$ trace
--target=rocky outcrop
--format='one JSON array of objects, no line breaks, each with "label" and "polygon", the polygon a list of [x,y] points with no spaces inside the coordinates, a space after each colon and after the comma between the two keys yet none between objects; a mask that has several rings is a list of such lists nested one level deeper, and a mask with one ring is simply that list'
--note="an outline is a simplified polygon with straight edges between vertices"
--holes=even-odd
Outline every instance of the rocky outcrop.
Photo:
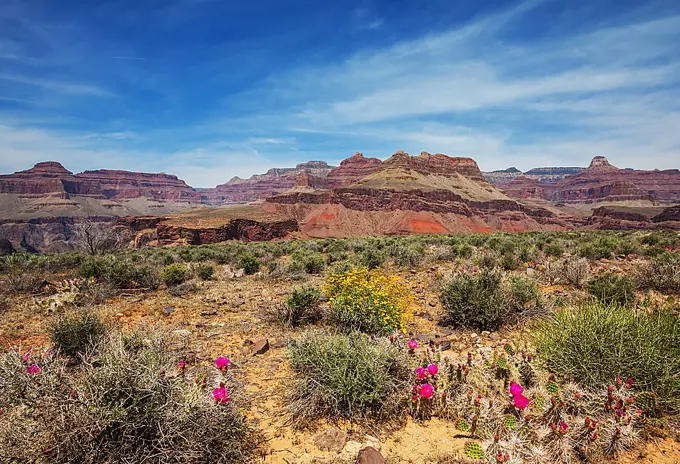
[{"label": "rocky outcrop", "polygon": [[327,177],[328,188],[335,188],[346,187],[371,174],[379,167],[382,161],[376,158],[365,158],[362,153],[358,152],[355,155],[342,161],[339,166],[331,171]]},{"label": "rocky outcrop", "polygon": [[57,162],[40,162],[30,169],[12,174],[0,176],[0,193],[15,194],[24,197],[52,197],[68,199],[72,196],[82,196],[100,199],[124,200],[144,197],[160,201],[175,201],[200,202],[200,196],[183,181],[172,175],[109,170],[87,171],[74,175]]},{"label": "rocky outcrop", "polygon": [[231,219],[223,225],[216,227],[195,228],[162,223],[156,227],[158,245],[196,245],[218,243],[231,240],[254,241],[266,241],[285,238],[299,229],[297,222],[292,220],[265,222],[246,219]]},{"label": "rocky outcrop", "polygon": [[378,172],[397,168],[414,171],[422,174],[446,177],[450,177],[459,174],[464,176],[471,180],[478,182],[486,182],[477,164],[473,159],[464,157],[452,157],[442,154],[430,154],[426,152],[421,152],[420,156],[411,156],[402,150],[400,150],[379,165],[376,171]]},{"label": "rocky outcrop", "polygon": [[610,207],[603,206],[593,210],[592,215],[593,217],[610,218],[622,220],[626,221],[645,222],[649,222],[650,218],[643,214],[631,211],[627,211]]},{"label": "rocky outcrop", "polygon": [[546,198],[546,188],[550,188],[543,184],[526,176],[522,175],[517,177],[510,182],[506,184],[499,186],[507,195],[513,198],[523,199],[530,198]]},{"label": "rocky outcrop", "polygon": [[145,197],[160,201],[199,202],[201,198],[196,191],[176,176],[163,173],[145,173],[103,169],[101,170],[85,171],[74,176],[79,180],[83,180],[92,185],[97,185],[100,193],[107,199],[120,200]]},{"label": "rocky outcrop", "polygon": [[671,221],[680,223],[680,205],[675,206],[671,207],[665,209],[659,214],[653,217],[651,220],[656,223],[667,222],[671,222]]},{"label": "rocky outcrop", "polygon": [[299,164],[294,168],[274,168],[269,170],[264,174],[252,176],[248,179],[242,179],[238,177],[234,177],[225,184],[219,185],[212,189],[205,189],[201,191],[201,201],[206,204],[216,206],[234,204],[242,204],[265,199],[265,198],[285,192],[296,186],[298,175],[304,173],[317,178],[326,178],[333,168],[323,161],[311,161],[306,163]]},{"label": "rocky outcrop", "polygon": [[506,184],[510,182],[517,177],[521,176],[522,172],[518,169],[514,167],[511,167],[504,170],[498,170],[490,172],[482,172],[483,176],[486,181],[495,185]]},{"label": "rocky outcrop", "polygon": [[565,177],[575,175],[585,170],[583,167],[544,167],[540,168],[533,168],[523,174],[528,178],[543,183],[549,183],[564,179]]}]

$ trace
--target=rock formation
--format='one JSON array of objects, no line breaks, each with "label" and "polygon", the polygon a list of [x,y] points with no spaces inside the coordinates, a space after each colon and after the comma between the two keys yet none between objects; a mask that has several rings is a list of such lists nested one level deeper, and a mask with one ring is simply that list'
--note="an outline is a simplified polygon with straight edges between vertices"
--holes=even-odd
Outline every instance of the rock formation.
[{"label": "rock formation", "polygon": [[365,158],[362,153],[358,152],[355,155],[342,161],[339,167],[335,168],[328,174],[327,179],[329,188],[337,188],[347,186],[352,184],[376,171],[382,161],[376,158]]},{"label": "rock formation", "polygon": [[242,179],[238,177],[234,177],[225,184],[221,184],[214,188],[201,191],[201,199],[203,203],[213,206],[236,204],[242,204],[265,199],[265,198],[285,192],[296,186],[298,174],[305,173],[318,178],[325,178],[333,168],[323,161],[311,161],[306,163],[299,164],[294,168],[272,168],[264,174],[252,176],[248,179]]}]

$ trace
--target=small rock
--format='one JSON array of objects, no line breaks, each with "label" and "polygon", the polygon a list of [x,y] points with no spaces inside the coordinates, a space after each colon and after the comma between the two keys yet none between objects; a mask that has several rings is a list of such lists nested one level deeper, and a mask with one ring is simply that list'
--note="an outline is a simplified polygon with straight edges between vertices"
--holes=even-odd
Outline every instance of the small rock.
[{"label": "small rock", "polygon": [[175,307],[173,306],[167,306],[163,308],[162,311],[164,315],[168,316],[172,315],[175,310]]},{"label": "small rock", "polygon": [[362,444],[358,442],[354,441],[348,441],[345,445],[342,452],[344,456],[348,458],[352,458],[356,457],[362,448]]},{"label": "small rock", "polygon": [[268,339],[261,339],[256,341],[255,341],[252,347],[252,356],[259,355],[266,353],[270,348],[270,345]]},{"label": "small rock", "polygon": [[213,311],[215,310],[211,311],[208,311],[202,312],[201,311],[200,316],[205,317],[209,316],[213,316],[217,315],[217,311]]},{"label": "small rock", "polygon": [[181,337],[188,337],[192,334],[191,333],[189,330],[185,329],[181,329],[173,331],[174,334]]},{"label": "small rock", "polygon": [[490,331],[482,331],[481,334],[482,336],[486,336],[490,335]]},{"label": "small rock", "polygon": [[271,347],[272,349],[276,349],[285,348],[290,343],[290,339],[280,339],[282,340],[278,340],[272,344],[271,343]]},{"label": "small rock", "polygon": [[478,334],[474,333],[473,332],[470,336],[471,339],[476,339],[478,338]]},{"label": "small rock", "polygon": [[435,301],[431,301],[428,303],[430,307],[435,307],[437,303]]},{"label": "small rock", "polygon": [[381,446],[378,438],[368,435],[366,435],[366,447],[371,447],[379,451],[381,450]]},{"label": "small rock", "polygon": [[355,464],[384,464],[387,462],[386,460],[379,451],[372,447],[367,447],[359,451],[358,457]]},{"label": "small rock", "polygon": [[345,447],[345,443],[347,439],[347,434],[343,431],[337,428],[329,428],[317,435],[314,439],[315,446],[322,451],[328,451],[339,452]]},{"label": "small rock", "polygon": [[441,351],[446,351],[451,349],[451,341],[446,338],[436,338],[434,341],[435,346],[438,346]]}]

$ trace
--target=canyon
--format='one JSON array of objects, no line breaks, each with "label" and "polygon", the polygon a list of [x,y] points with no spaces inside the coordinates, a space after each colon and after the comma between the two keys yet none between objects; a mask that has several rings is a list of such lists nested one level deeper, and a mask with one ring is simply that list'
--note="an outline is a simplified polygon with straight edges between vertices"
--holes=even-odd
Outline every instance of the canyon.
[{"label": "canyon", "polygon": [[400,150],[385,160],[365,156],[359,152],[334,167],[323,161],[304,162],[293,168],[275,168],[244,180],[237,177],[213,188],[195,189],[175,175],[102,169],[73,174],[56,161],[37,163],[33,168],[0,177],[0,238],[8,241],[14,249],[33,252],[73,250],[75,224],[87,218],[119,232],[123,244],[137,247],[213,243],[229,240],[271,240],[301,238],[500,231],[515,232],[585,228],[680,228],[680,219],[677,210],[680,199],[680,170],[644,171],[617,168],[602,156],[594,157],[588,168],[570,167],[535,168],[523,173],[516,168],[482,173],[474,159],[422,152],[414,157]]}]

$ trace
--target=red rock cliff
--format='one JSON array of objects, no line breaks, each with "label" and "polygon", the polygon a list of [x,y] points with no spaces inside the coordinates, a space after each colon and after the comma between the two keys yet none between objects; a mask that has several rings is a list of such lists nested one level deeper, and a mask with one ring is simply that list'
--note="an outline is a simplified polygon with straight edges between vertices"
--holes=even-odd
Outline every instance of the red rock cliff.
[{"label": "red rock cliff", "polygon": [[352,184],[376,171],[382,162],[376,158],[365,158],[362,153],[358,152],[355,155],[342,161],[339,167],[335,168],[328,174],[327,179],[329,188],[337,188],[347,186]]}]

